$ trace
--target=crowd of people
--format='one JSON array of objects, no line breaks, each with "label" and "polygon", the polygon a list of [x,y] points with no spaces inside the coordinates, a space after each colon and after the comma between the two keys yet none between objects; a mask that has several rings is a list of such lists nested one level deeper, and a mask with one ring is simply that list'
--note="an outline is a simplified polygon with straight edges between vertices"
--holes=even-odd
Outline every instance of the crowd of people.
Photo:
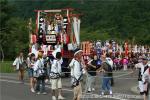
[{"label": "crowd of people", "polygon": [[[117,70],[118,71],[123,70],[125,71],[130,69],[134,72],[135,68],[139,69],[139,81],[140,93],[144,96],[144,100],[146,100],[148,92],[147,93],[148,87],[148,81],[150,70],[148,62],[150,55],[150,46],[134,45],[130,45],[127,40],[124,44],[120,44],[113,40],[109,40],[103,41],[99,40],[95,41],[88,41],[80,42],[80,19],[76,15],[72,13],[72,9],[62,9],[67,11],[63,13],[59,13],[59,10],[56,9],[57,13],[53,10],[46,10],[37,10],[37,25],[36,32],[33,32],[31,25],[32,21],[30,20],[29,24],[29,28],[31,28],[30,37],[30,48],[29,52],[27,59],[25,59],[22,52],[17,56],[13,64],[14,68],[19,72],[19,80],[24,84],[24,77],[25,69],[27,69],[29,77],[30,83],[30,92],[38,94],[47,94],[45,86],[47,82],[51,83],[52,96],[52,100],[63,99],[68,99],[63,96],[62,89],[63,83],[64,85],[62,75],[64,73],[62,70],[62,66],[65,62],[67,66],[69,67],[65,68],[70,70],[71,82],[70,82],[73,89],[74,95],[73,100],[80,100],[82,96],[83,85],[82,84],[84,75],[86,78],[85,92],[90,92],[95,91],[95,85],[96,85],[95,81],[99,73],[102,73],[102,82],[99,93],[101,96],[106,94],[112,95],[113,93],[112,86],[114,85],[113,72]],[[74,54],[68,53],[69,58],[64,60],[65,52],[73,51]]]},{"label": "crowd of people", "polygon": [[[104,50],[102,51],[101,55],[98,55],[98,53],[88,56],[88,59],[85,60],[83,56],[83,50],[77,48],[77,49],[74,50],[74,55],[70,62],[69,66],[71,79],[71,84],[73,89],[74,95],[73,100],[80,100],[82,93],[83,86],[82,85],[83,76],[85,75],[87,76],[86,83],[86,89],[85,87],[86,92],[96,91],[95,90],[95,81],[97,77],[95,76],[99,73],[102,73],[102,82],[99,95],[104,95],[108,92],[109,96],[113,94],[112,86],[114,85],[113,76],[113,71],[116,70],[128,70],[128,68],[132,69],[134,72],[135,68],[139,69],[139,79],[138,77],[140,92],[144,97],[144,100],[149,100],[147,99],[148,91],[148,87],[150,76],[150,69],[149,56],[143,54],[133,55],[126,57],[114,56],[112,58],[111,54]],[[28,59],[24,59],[23,54],[23,52],[20,52],[20,53],[16,58],[13,64],[13,65],[17,71],[18,69],[19,75],[19,79],[23,84],[24,82],[24,76],[25,66],[27,66],[28,73],[30,80],[30,91],[37,94],[47,94],[46,92],[45,85],[47,81],[50,81],[51,85],[52,92],[52,100],[57,100],[68,99],[63,97],[62,92],[62,88],[63,84],[61,76],[62,76],[62,68],[63,58],[61,52],[57,52],[53,53],[53,58],[50,58],[45,55],[41,52],[39,50],[37,57],[34,53],[30,53],[27,58]]]}]

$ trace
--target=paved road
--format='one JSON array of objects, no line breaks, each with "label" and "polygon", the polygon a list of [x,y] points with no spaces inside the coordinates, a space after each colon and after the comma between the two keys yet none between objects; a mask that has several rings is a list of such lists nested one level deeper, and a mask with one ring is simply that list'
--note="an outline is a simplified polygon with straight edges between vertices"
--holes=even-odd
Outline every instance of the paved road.
[{"label": "paved road", "polygon": [[[108,96],[110,95],[103,96],[103,97],[99,95],[100,86],[101,84],[100,77],[99,75],[96,79],[96,86],[95,84],[96,91],[92,93],[88,94],[83,93],[85,97],[89,97],[82,100],[142,100],[140,95],[132,92],[130,88],[136,85],[137,85],[137,80],[136,78],[137,74],[132,75],[127,72],[125,72],[121,71],[121,73],[119,72],[114,73],[115,85],[113,88],[113,96]],[[17,79],[17,74],[1,74],[0,80],[1,92],[0,100],[43,100],[51,100],[51,92],[50,85],[48,84],[46,85],[46,89],[48,93],[47,95],[41,95],[43,94],[38,95],[31,93],[29,90],[28,78],[26,74],[25,84],[21,84]],[[65,96],[66,100],[72,100],[73,94],[72,90],[70,87],[70,78],[63,78],[63,95]],[[130,79],[131,78],[133,79]]]}]

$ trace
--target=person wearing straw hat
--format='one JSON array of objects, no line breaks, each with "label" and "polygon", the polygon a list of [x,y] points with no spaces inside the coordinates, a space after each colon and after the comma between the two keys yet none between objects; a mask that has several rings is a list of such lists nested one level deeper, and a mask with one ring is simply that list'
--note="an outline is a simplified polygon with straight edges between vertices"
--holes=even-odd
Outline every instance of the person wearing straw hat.
[{"label": "person wearing straw hat", "polygon": [[37,81],[36,84],[37,82],[36,86],[36,90],[37,94],[43,93],[41,94],[47,94],[45,91],[45,74],[44,65],[42,57],[43,57],[43,53],[42,52],[38,52],[38,56],[37,61],[36,61],[34,66],[33,67],[33,72],[34,70],[33,74]]},{"label": "person wearing straw hat", "polygon": [[81,82],[83,74],[83,70],[82,59],[82,50],[78,49],[77,48],[74,52],[74,57],[69,65],[71,68],[71,81],[73,89],[74,95],[73,100],[80,100],[82,93],[82,89]]}]

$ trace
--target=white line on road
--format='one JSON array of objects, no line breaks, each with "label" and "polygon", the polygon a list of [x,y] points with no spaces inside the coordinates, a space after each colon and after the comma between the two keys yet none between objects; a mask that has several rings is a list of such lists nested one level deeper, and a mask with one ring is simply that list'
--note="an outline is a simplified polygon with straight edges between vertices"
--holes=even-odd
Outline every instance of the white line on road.
[{"label": "white line on road", "polygon": [[[5,82],[18,84],[22,84],[21,83],[20,81],[9,80],[5,79],[1,79],[0,81]],[[65,91],[74,92],[72,90],[68,89],[61,89]],[[22,83],[25,85],[29,85],[29,83]],[[47,88],[52,88],[50,86],[46,85]]]},{"label": "white line on road", "polygon": [[129,72],[131,73],[128,73],[120,75],[112,76],[115,78],[117,78],[129,75],[133,72]]},{"label": "white line on road", "polygon": [[[100,95],[97,94],[88,93],[89,96],[91,94],[91,95],[97,96],[97,97],[100,97],[100,98],[116,99],[116,100],[128,100],[128,99],[123,99],[123,97],[120,96],[125,95],[125,94],[121,94],[119,93],[118,95],[115,95],[115,96],[102,96],[102,97],[100,97]],[[2,82],[9,82],[10,83],[20,84],[20,82],[19,81],[14,81],[14,80],[1,79],[0,81],[2,81]],[[72,90],[69,89],[61,89],[65,91],[73,92]],[[52,88],[50,86],[46,85],[47,88]],[[25,85],[29,85],[29,83],[24,83]],[[83,93],[84,95],[87,95],[86,93]],[[116,92],[115,94],[117,94]],[[120,95],[119,94],[120,94]],[[132,95],[131,96],[132,96]]]}]

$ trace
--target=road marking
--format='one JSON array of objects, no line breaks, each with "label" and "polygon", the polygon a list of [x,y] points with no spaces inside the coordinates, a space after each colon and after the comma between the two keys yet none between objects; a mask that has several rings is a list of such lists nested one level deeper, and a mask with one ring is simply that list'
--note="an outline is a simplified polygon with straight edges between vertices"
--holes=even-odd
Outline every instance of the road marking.
[{"label": "road marking", "polygon": [[87,98],[98,98],[101,99],[99,98],[111,99],[124,100],[134,100],[132,99],[136,100],[134,99],[138,100],[136,99],[140,100],[138,99],[142,100],[143,99],[141,95],[135,95],[123,94],[119,93],[115,93],[112,95],[107,95],[101,96],[97,94],[90,94],[86,95],[85,93],[85,97],[83,94],[83,98],[87,99],[85,98],[89,99]]},{"label": "road marking", "polygon": [[[0,76],[0,79],[10,79],[17,80],[18,76],[6,76],[2,75],[4,76]],[[24,80],[28,80],[30,78],[25,77]]]},{"label": "road marking", "polygon": [[[114,95],[113,96],[107,95],[101,96],[97,94],[87,93],[83,93],[84,95],[82,96],[86,95],[87,96],[88,94],[89,97],[94,96],[96,99],[96,97],[99,98],[103,98],[108,99],[106,98],[110,99],[123,100],[127,100],[131,99],[131,98],[127,99],[125,99],[125,96],[131,96],[132,97],[135,95],[122,94],[120,93],[114,93]],[[2,79],[0,81],[5,82],[13,83],[18,84],[22,83],[21,82],[12,80]],[[73,90],[67,89],[61,89],[65,91],[73,92]],[[52,88],[50,86],[46,85],[47,88]],[[29,85],[29,83],[24,83],[25,85]],[[137,99],[142,99],[140,98],[136,98]],[[85,99],[86,99],[86,98],[85,97]],[[88,99],[88,98],[87,97],[87,99]],[[91,97],[91,99],[92,99],[92,98]],[[133,99],[135,98],[133,98],[132,98]]]},{"label": "road marking", "polygon": [[[22,82],[10,80],[1,79],[0,81],[12,83],[15,83],[18,84]],[[27,85],[26,82],[25,85]]]},{"label": "road marking", "polygon": [[[9,80],[5,79],[1,79],[0,81],[11,83],[20,84],[22,83],[20,81]],[[73,90],[67,89],[61,89],[65,91],[73,92]],[[51,87],[47,85],[44,87],[50,88],[51,88]],[[23,83],[25,85],[29,85],[29,83]]]},{"label": "road marking", "polygon": [[129,75],[133,72],[129,72],[131,73],[128,73],[120,75],[112,76],[115,78],[117,78]]}]

